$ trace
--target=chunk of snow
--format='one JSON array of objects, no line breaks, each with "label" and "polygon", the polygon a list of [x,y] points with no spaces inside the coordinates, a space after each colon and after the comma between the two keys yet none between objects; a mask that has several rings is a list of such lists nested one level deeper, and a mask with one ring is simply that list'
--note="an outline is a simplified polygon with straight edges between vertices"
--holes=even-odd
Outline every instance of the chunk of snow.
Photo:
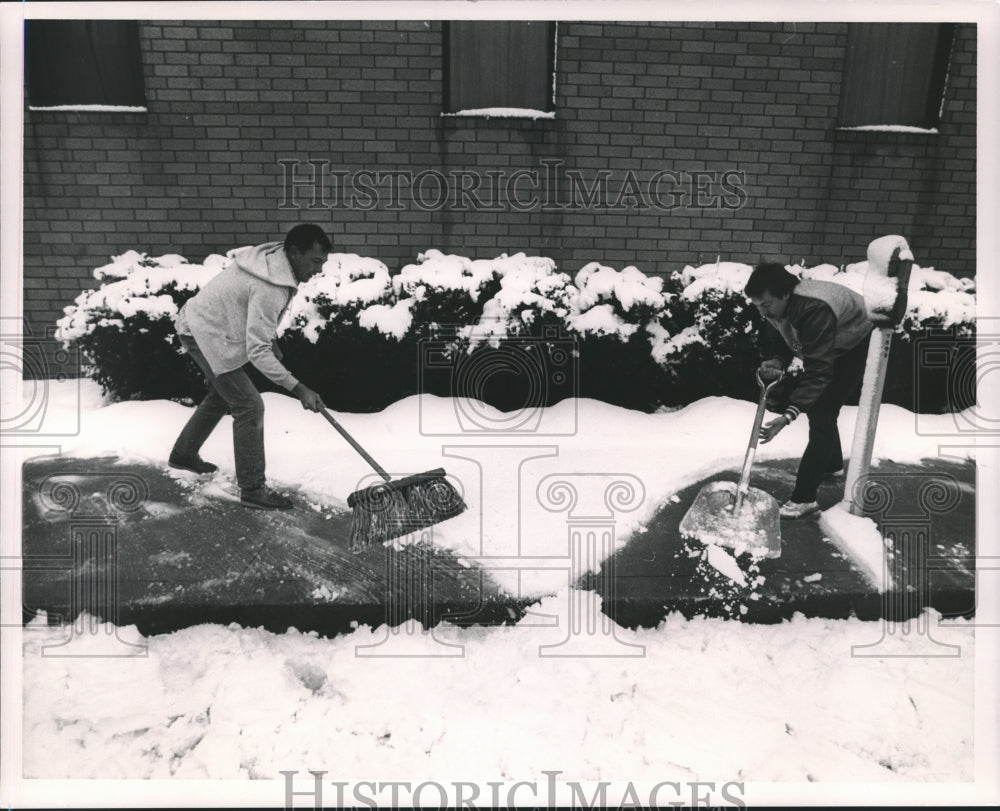
[{"label": "chunk of snow", "polygon": [[820,523],[831,541],[846,555],[852,560],[879,592],[884,592],[892,587],[891,580],[888,576],[885,555],[885,543],[882,535],[874,521],[868,517],[851,515],[845,502],[840,502],[822,513],[820,517]]},{"label": "chunk of snow", "polygon": [[747,584],[746,577],[735,558],[726,550],[714,544],[708,544],[706,548],[707,560],[710,565],[731,580],[742,586]]}]

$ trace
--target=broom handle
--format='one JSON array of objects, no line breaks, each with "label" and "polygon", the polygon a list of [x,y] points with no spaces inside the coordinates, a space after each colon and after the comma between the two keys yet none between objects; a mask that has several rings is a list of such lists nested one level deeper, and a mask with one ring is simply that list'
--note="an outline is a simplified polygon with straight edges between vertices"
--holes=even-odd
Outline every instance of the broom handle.
[{"label": "broom handle", "polygon": [[348,442],[386,482],[391,481],[391,477],[374,459],[324,408],[319,411],[323,416]]},{"label": "broom handle", "polygon": [[753,427],[738,486],[736,500],[733,512],[738,514],[742,506],[743,501],[749,489],[749,479],[759,439],[759,432],[761,428],[766,408],[766,399],[769,392],[781,379],[784,375],[780,375],[775,380],[765,386],[758,370],[757,380],[761,390],[761,394],[756,411]]}]

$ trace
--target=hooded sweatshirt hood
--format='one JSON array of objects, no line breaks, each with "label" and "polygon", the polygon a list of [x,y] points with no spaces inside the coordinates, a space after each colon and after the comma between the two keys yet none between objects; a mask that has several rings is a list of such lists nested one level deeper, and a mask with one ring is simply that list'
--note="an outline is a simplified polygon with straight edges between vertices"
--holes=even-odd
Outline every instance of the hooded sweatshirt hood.
[{"label": "hooded sweatshirt hood", "polygon": [[232,261],[183,306],[175,322],[178,334],[192,336],[214,375],[220,375],[240,368],[250,361],[264,376],[285,389],[292,390],[299,382],[279,361],[272,345],[281,316],[293,297],[298,286],[281,242],[272,242],[257,246],[241,248],[232,253]]},{"label": "hooded sweatshirt hood", "polygon": [[297,289],[298,283],[295,278],[292,268],[287,258],[282,242],[270,242],[256,246],[249,246],[235,250],[232,255],[234,263],[240,268],[250,274],[262,280],[275,285]]}]

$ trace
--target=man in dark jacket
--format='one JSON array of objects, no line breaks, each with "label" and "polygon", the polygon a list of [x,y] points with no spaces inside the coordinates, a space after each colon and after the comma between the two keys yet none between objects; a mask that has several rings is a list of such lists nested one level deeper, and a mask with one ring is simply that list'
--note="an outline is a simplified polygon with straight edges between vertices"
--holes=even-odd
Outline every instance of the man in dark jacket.
[{"label": "man in dark jacket", "polygon": [[768,442],[803,412],[809,420],[809,439],[799,465],[794,492],[780,510],[782,517],[797,518],[819,510],[816,498],[819,485],[824,476],[840,474],[844,463],[837,421],[842,406],[857,390],[863,378],[870,334],[873,327],[867,316],[864,298],[841,284],[812,280],[800,280],[779,264],[764,263],[757,266],[747,282],[744,292],[765,319],[759,338],[763,361],[760,368],[762,379],[771,380],[799,359],[802,369],[778,385],[769,404],[773,410],[783,410],[782,415],[762,426],[759,437],[762,442]]}]

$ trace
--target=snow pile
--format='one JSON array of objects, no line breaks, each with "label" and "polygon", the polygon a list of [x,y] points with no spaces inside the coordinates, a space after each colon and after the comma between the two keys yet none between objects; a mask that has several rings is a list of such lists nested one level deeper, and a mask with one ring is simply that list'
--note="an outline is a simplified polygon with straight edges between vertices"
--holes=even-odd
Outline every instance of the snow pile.
[{"label": "snow pile", "polygon": [[[221,779],[266,781],[266,796],[285,796],[281,771],[294,771],[297,791],[313,790],[312,770],[324,770],[322,806],[340,805],[333,780],[376,782],[347,784],[343,805],[374,805],[378,781],[537,781],[540,799],[547,795],[546,771],[555,772],[563,790],[567,781],[601,780],[647,786],[666,779],[898,784],[914,781],[966,782],[975,776],[975,639],[971,624],[939,624],[940,616],[928,613],[937,638],[960,646],[960,656],[939,659],[908,655],[911,638],[899,633],[881,639],[877,656],[853,656],[854,648],[879,642],[880,625],[853,620],[795,619],[771,626],[669,616],[657,629],[633,631],[617,627],[607,656],[553,657],[567,636],[568,604],[566,593],[541,601],[537,611],[558,621],[546,624],[530,616],[515,626],[461,629],[442,623],[431,635],[412,621],[393,631],[362,626],[335,639],[208,624],[143,639],[132,626],[118,629],[117,658],[77,656],[97,633],[70,639],[56,657],[43,655],[43,647],[67,642],[68,631],[35,618],[24,630],[24,777],[35,778]],[[400,783],[397,803],[382,782],[380,804],[406,808],[414,783]],[[607,807],[619,807],[619,794],[609,787]],[[600,600],[590,593],[589,610],[600,611]],[[678,795],[663,787],[660,804]],[[127,655],[125,643],[144,646]]]},{"label": "snow pile", "polygon": [[830,540],[842,550],[867,577],[872,584],[878,591],[883,592],[892,586],[888,576],[885,555],[886,551],[884,538],[872,519],[851,514],[844,502],[840,502],[821,514],[821,524]]},{"label": "snow pile", "polygon": [[124,320],[142,314],[151,320],[175,317],[179,309],[175,293],[192,295],[219,272],[229,261],[228,257],[211,255],[200,265],[188,263],[184,257],[174,254],[153,257],[133,251],[129,251],[94,271],[92,276],[103,284],[99,289],[83,291],[72,304],[64,309],[65,316],[57,321],[56,339],[71,342],[91,333],[96,327],[124,328]]},{"label": "snow pile", "polygon": [[582,335],[613,335],[624,341],[644,326],[655,320],[666,304],[667,298],[663,293],[663,280],[658,277],[649,277],[631,265],[619,271],[596,262],[585,265],[576,275],[575,284],[578,291],[573,301],[573,310],[567,317],[568,328]]}]

